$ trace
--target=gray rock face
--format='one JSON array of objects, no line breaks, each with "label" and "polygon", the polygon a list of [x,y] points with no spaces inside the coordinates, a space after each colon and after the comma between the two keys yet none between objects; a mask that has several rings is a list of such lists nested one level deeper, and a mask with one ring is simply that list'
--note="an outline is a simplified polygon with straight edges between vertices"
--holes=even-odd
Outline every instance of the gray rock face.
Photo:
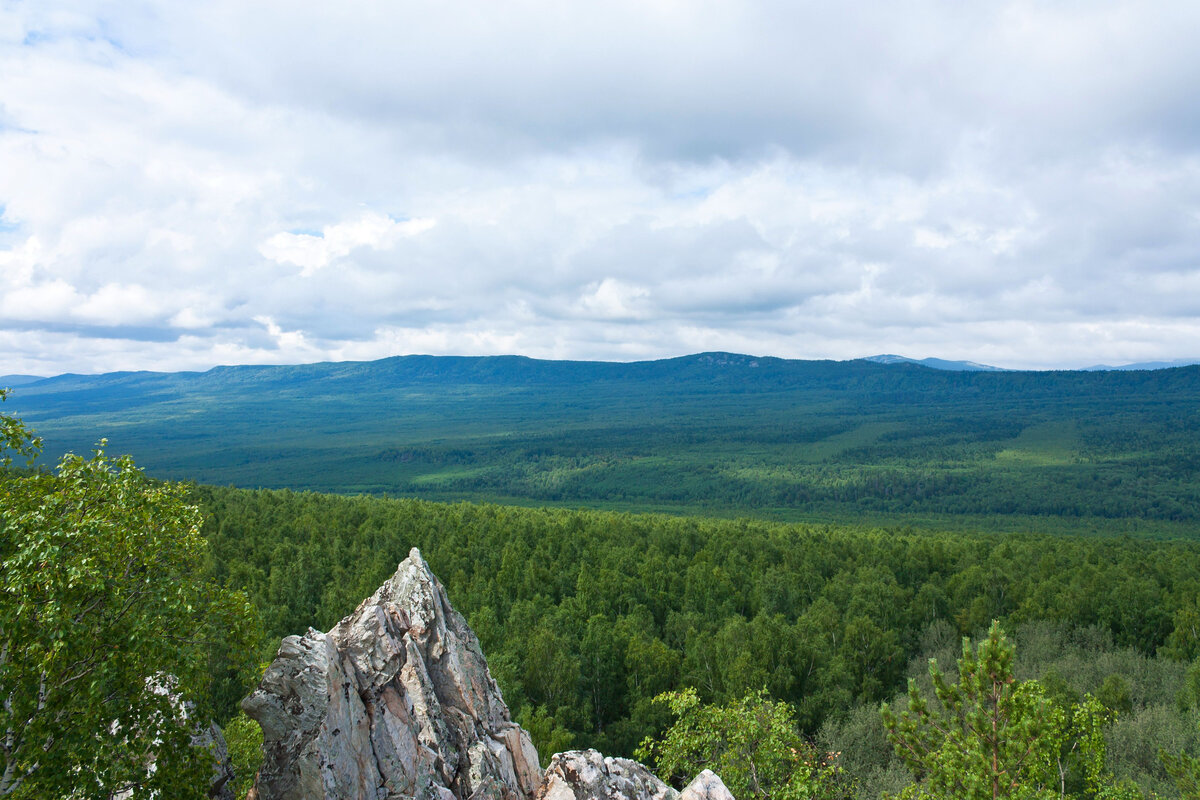
[{"label": "gray rock face", "polygon": [[546,770],[544,780],[536,795],[536,800],[680,800],[680,794],[657,778],[640,763],[626,759],[605,757],[595,750],[588,749],[555,754]]},{"label": "gray rock face", "polygon": [[680,800],[734,800],[732,795],[719,776],[705,768],[680,794]]},{"label": "gray rock face", "polygon": [[[680,794],[635,761],[605,757],[593,749],[555,754],[543,777],[529,734],[514,723],[487,666],[476,637],[447,600],[442,587],[415,548],[387,582],[327,634],[311,629],[303,636],[286,637],[256,691],[242,702],[243,709],[264,729],[264,762],[249,796],[253,800],[701,800],[734,800],[725,785],[706,769]],[[228,778],[218,774],[213,786],[224,790]]]},{"label": "gray rock face", "polygon": [[217,800],[234,800],[232,785],[234,774],[227,747],[222,731],[215,723],[211,723],[208,728],[201,731],[197,736],[193,737],[193,745],[211,748],[214,759],[214,770],[209,789],[208,796]]},{"label": "gray rock face", "polygon": [[310,629],[303,637],[286,637],[257,690],[242,702],[245,712],[260,723],[264,734],[264,761],[255,786],[259,800],[382,800],[401,797],[422,800],[532,800],[541,781],[537,754],[527,733],[513,722],[471,630],[447,600],[443,589],[415,548],[387,582],[327,634]]}]

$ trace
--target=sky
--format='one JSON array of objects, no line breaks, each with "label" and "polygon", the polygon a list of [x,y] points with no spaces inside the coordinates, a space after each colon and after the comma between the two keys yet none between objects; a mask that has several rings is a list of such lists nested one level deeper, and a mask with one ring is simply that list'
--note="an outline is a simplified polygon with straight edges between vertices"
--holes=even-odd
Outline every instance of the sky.
[{"label": "sky", "polygon": [[0,0],[0,374],[205,369],[220,364],[362,360],[414,353],[631,361],[717,350],[793,358],[849,358],[892,352],[1036,369],[1200,357],[1200,2],[1039,2],[727,0],[488,0],[204,0]]}]

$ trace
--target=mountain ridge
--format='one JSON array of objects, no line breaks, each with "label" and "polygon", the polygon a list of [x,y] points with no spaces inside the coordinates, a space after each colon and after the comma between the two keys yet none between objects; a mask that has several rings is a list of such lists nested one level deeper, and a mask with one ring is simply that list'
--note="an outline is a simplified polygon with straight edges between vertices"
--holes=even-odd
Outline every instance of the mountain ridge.
[{"label": "mountain ridge", "polygon": [[9,375],[0,375],[0,388],[10,388],[30,384],[44,379],[44,376],[38,376],[23,374],[11,374]]},{"label": "mountain ridge", "polygon": [[954,371],[1011,371],[1004,368],[963,360],[948,360],[935,357],[930,357],[922,359],[916,359],[894,354],[882,354],[863,358],[863,360],[884,364],[890,364],[911,363],[935,369]]},{"label": "mountain ridge", "polygon": [[1081,371],[1141,371],[1171,369],[1196,365],[1200,363],[1200,358],[1186,358],[1163,361],[1138,362],[1121,365],[1097,365],[1081,368]]},{"label": "mountain ridge", "polygon": [[410,378],[472,374],[477,377],[497,375],[504,366],[510,371],[521,370],[530,375],[543,375],[552,370],[593,371],[593,377],[633,375],[669,366],[745,367],[850,364],[864,362],[886,366],[912,365],[947,372],[1027,372],[1040,373],[1063,372],[1153,371],[1200,365],[1200,358],[1139,362],[1120,365],[1099,364],[1080,368],[1033,370],[1013,369],[971,361],[929,357],[918,359],[891,353],[848,359],[796,359],[718,351],[705,351],[680,356],[632,361],[614,361],[575,359],[545,359],[516,354],[470,356],[415,354],[388,356],[381,359],[309,362],[298,364],[246,364],[218,365],[202,370],[122,370],[94,373],[71,372],[48,376],[20,374],[0,375],[0,386],[14,388],[49,382],[54,385],[100,381],[107,384],[133,380],[204,379],[223,378],[246,382],[273,371],[288,371],[297,379],[352,377],[369,370],[388,370]]},{"label": "mountain ridge", "polygon": [[1200,519],[1200,443],[1192,435],[1200,402],[1200,365],[1152,371],[1025,371],[947,370],[910,362],[805,361],[712,352],[644,363],[551,361],[519,357],[400,356],[371,362],[334,362],[289,366],[231,366],[186,373],[130,372],[50,378],[18,388],[4,405],[42,435],[48,457],[91,450],[102,437],[157,477],[223,485],[517,503],[587,505],[604,508],[767,513],[787,518],[872,513],[1046,514],[1175,520]]}]

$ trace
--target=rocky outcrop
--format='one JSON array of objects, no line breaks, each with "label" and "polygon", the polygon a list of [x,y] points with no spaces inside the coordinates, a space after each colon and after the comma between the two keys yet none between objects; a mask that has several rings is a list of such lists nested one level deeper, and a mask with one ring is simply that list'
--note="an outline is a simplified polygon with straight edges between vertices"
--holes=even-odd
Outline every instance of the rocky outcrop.
[{"label": "rocky outcrop", "polygon": [[710,770],[704,769],[682,792],[678,792],[657,778],[643,764],[627,759],[606,757],[591,749],[554,754],[545,772],[543,782],[534,800],[735,800],[720,778]]},{"label": "rocky outcrop", "polygon": [[680,800],[734,800],[732,795],[719,776],[705,768],[680,794]]},{"label": "rocky outcrop", "polygon": [[249,800],[673,800],[734,800],[718,777],[706,769],[680,794],[634,760],[604,757],[594,749],[555,754],[543,777],[530,736],[512,721],[473,632],[447,601],[443,588],[415,548],[390,579],[331,631],[286,637],[256,691],[243,701],[243,709],[262,726],[264,759]]},{"label": "rocky outcrop", "polygon": [[471,630],[446,599],[443,588],[415,548],[387,582],[327,634],[311,629],[303,636],[286,637],[257,690],[243,702],[243,709],[263,727],[265,760],[255,783],[258,800],[382,800],[401,797],[422,800],[532,800],[541,780],[538,757],[527,733],[513,722]]},{"label": "rocky outcrop", "polygon": [[543,782],[536,795],[536,800],[678,800],[680,793],[659,780],[642,764],[628,759],[603,757],[598,751],[590,749],[555,754],[546,770]]},{"label": "rocky outcrop", "polygon": [[207,795],[215,800],[234,800],[232,785],[234,774],[227,747],[222,731],[215,723],[211,723],[208,728],[201,730],[192,740],[193,746],[203,747],[210,750],[214,760],[213,773]]}]

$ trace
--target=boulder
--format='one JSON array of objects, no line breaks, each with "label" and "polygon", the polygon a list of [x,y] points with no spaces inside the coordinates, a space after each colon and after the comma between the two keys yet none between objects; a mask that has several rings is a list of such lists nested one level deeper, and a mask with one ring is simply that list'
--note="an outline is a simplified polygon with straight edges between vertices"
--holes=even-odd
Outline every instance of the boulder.
[{"label": "boulder", "polygon": [[705,768],[680,794],[680,800],[734,800],[732,795],[719,776]]},{"label": "boulder", "polygon": [[422,800],[532,800],[541,782],[538,756],[527,733],[513,722],[471,629],[447,601],[444,590],[415,547],[390,579],[327,634],[315,630],[285,639],[256,691],[243,701],[243,710],[264,729],[264,759],[254,787],[258,800],[382,800],[401,797]]},{"label": "boulder", "polygon": [[627,759],[605,757],[594,749],[555,753],[546,770],[543,782],[536,795],[536,800],[679,800],[681,794],[665,784],[640,763]]}]

